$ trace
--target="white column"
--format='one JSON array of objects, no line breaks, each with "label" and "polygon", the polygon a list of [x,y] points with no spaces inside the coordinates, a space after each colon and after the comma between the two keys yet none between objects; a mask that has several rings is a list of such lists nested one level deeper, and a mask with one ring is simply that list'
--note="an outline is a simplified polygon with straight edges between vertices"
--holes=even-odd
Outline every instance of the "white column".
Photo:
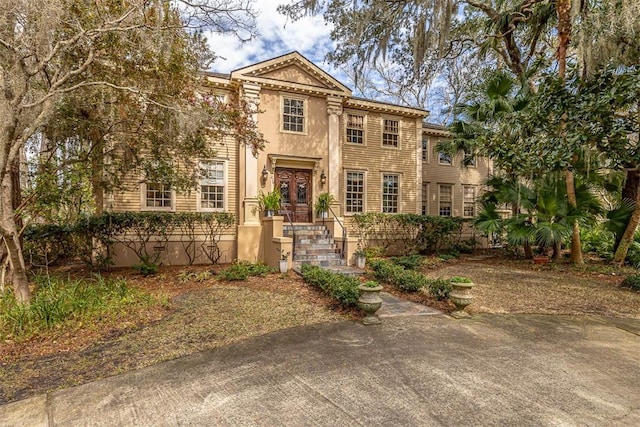
[{"label": "white column", "polygon": [[415,182],[416,190],[416,201],[415,214],[421,214],[423,194],[422,195],[423,188],[422,184],[423,180],[423,172],[422,149],[423,130],[422,119],[418,118],[416,121],[416,137],[417,141],[416,154],[416,178]]},{"label": "white column", "polygon": [[[258,159],[253,154],[250,146],[245,146],[245,160],[244,171],[245,191],[243,204],[244,206],[244,224],[259,224],[259,218],[257,212],[258,180]],[[252,111],[252,119],[256,124],[258,121],[258,107],[260,103],[260,86],[253,83],[244,82],[242,86],[243,99],[248,103]]]},{"label": "white column", "polygon": [[342,99],[338,97],[327,96],[327,102],[328,124],[328,163],[329,167],[328,174],[328,192],[332,194],[336,200],[340,200],[340,179],[342,164],[342,145],[340,139],[340,117],[342,114]]}]

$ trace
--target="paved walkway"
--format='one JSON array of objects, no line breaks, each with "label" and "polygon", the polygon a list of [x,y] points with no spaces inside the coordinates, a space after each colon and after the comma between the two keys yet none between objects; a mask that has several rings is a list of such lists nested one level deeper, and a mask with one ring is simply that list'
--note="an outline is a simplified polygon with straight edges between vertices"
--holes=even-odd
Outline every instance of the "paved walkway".
[{"label": "paved walkway", "polygon": [[32,398],[0,407],[0,426],[354,426],[640,426],[640,320],[531,315],[480,315],[468,320],[455,320],[442,314],[386,317],[381,325],[367,327],[355,322],[336,322],[289,329],[118,376]]}]

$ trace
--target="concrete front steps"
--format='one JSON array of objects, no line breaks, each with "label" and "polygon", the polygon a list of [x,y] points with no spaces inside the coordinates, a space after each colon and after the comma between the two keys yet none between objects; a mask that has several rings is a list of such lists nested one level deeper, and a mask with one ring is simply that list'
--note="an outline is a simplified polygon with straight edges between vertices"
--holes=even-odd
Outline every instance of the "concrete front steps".
[{"label": "concrete front steps", "polygon": [[347,266],[346,261],[342,256],[342,250],[336,244],[325,225],[319,224],[283,224],[283,236],[295,238],[295,252],[293,258],[293,270],[299,272],[302,264],[307,264],[316,265],[335,272],[351,275],[364,273],[363,271],[352,267]]}]

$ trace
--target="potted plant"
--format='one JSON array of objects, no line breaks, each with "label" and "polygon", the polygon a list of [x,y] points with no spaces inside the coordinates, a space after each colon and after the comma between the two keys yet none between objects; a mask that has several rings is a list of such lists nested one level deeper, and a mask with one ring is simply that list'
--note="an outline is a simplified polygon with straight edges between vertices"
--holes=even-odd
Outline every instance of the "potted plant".
[{"label": "potted plant", "polygon": [[549,263],[550,262],[550,258],[548,254],[548,251],[546,247],[542,245],[540,245],[537,249],[533,256],[533,260],[534,264],[539,265],[545,265]]},{"label": "potted plant", "polygon": [[285,251],[281,249],[277,249],[280,253],[279,265],[279,269],[280,273],[286,273],[288,270],[288,258],[290,254],[290,251]]},{"label": "potted plant", "polygon": [[475,284],[470,279],[458,276],[454,276],[449,280],[452,288],[449,298],[456,305],[456,310],[450,314],[455,318],[466,318],[471,316],[463,310],[472,302],[473,298],[471,294],[471,290]]},{"label": "potted plant", "polygon": [[374,314],[382,306],[382,300],[380,297],[380,291],[384,288],[378,282],[372,281],[368,281],[359,285],[360,295],[357,303],[358,307],[365,312],[365,317],[362,319],[362,323],[366,325],[376,324],[380,324],[381,320]]},{"label": "potted plant", "polygon": [[326,192],[319,195],[315,205],[315,211],[317,216],[324,219],[328,217],[329,208],[331,204],[335,202],[335,197],[330,193]]},{"label": "potted plant", "polygon": [[264,211],[265,217],[270,217],[274,216],[275,212],[280,209],[281,197],[280,193],[276,188],[274,190],[265,194],[261,192],[258,197],[259,205],[259,210]]},{"label": "potted plant", "polygon": [[357,268],[362,269],[364,269],[366,264],[366,254],[365,250],[358,246],[354,254],[355,259]]}]

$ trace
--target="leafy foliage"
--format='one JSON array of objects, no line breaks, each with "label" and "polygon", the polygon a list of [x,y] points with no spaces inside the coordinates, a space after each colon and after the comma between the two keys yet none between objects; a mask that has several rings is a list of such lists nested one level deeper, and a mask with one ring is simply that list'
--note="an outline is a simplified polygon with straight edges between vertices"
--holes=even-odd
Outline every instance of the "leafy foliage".
[{"label": "leafy foliage", "polygon": [[224,280],[231,281],[242,281],[251,276],[258,276],[263,277],[268,274],[275,273],[277,270],[261,263],[254,264],[240,261],[226,268],[219,273],[219,277]]},{"label": "leafy foliage", "polygon": [[640,274],[634,274],[636,275],[631,275],[626,277],[621,284],[622,287],[626,287],[632,289],[632,290],[640,292]]},{"label": "leafy foliage", "polygon": [[96,268],[103,268],[111,263],[112,247],[114,243],[120,243],[131,249],[138,257],[141,265],[145,266],[145,273],[153,273],[159,263],[160,256],[173,232],[178,230],[187,258],[191,261],[203,255],[213,263],[217,262],[221,256],[219,244],[222,234],[234,233],[235,216],[229,213],[219,212],[188,212],[176,213],[154,212],[114,212],[84,217],[71,225],[38,224],[27,227],[24,234],[25,253],[34,266],[61,263],[77,257],[90,266]]},{"label": "leafy foliage", "polygon": [[357,278],[331,272],[323,269],[317,266],[303,264],[301,268],[303,279],[308,283],[320,289],[324,292],[340,302],[343,306],[352,306],[356,305],[359,295],[358,287],[360,283]]},{"label": "leafy foliage", "polygon": [[34,279],[35,285],[34,297],[28,306],[17,303],[11,291],[0,295],[0,339],[26,340],[50,329],[66,325],[89,323],[105,316],[117,316],[136,307],[144,307],[154,303],[154,298],[129,285],[124,279],[114,279],[95,276],[91,279],[68,279],[60,277],[50,277],[38,276]]}]

